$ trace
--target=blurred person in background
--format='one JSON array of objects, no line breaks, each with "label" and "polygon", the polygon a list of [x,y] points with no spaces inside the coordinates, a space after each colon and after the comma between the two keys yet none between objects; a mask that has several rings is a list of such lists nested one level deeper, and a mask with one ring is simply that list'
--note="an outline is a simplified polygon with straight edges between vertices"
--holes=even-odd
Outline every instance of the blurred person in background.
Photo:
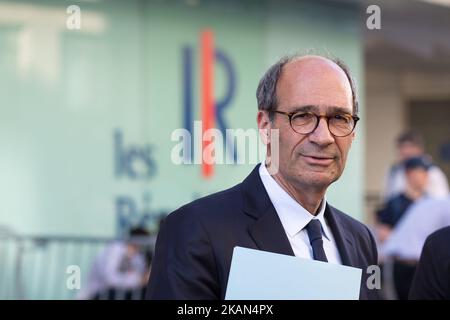
[{"label": "blurred person in background", "polygon": [[399,299],[407,299],[413,278],[426,238],[435,231],[446,226],[450,226],[450,196],[444,199],[440,198],[423,197],[412,205],[402,217],[389,237],[382,246],[382,256],[389,257],[393,260],[393,275],[395,288]]},{"label": "blurred person in background", "polygon": [[139,227],[130,229],[128,241],[115,241],[108,245],[95,259],[88,277],[88,282],[82,289],[79,296],[80,299],[142,299],[144,296],[145,287],[148,281],[150,269],[151,254],[143,249],[147,247],[145,241],[150,234],[146,229]]},{"label": "blurred person in background", "polygon": [[450,300],[450,251],[448,247],[450,243],[450,227],[445,227],[433,233],[426,240],[423,249],[411,287],[409,295],[409,299],[414,300]]},{"label": "blurred person in background", "polygon": [[[424,138],[417,132],[411,130],[400,135],[397,139],[397,151],[398,163],[393,165],[390,169],[385,180],[386,182],[383,197],[385,202],[406,190],[406,178],[404,164],[406,160],[415,157],[423,157],[427,158],[428,157],[431,162],[431,157],[425,154],[424,147]],[[436,197],[446,197],[449,193],[449,188],[447,179],[444,173],[438,166],[434,165],[429,169],[429,176],[428,183],[426,187],[426,191],[429,196]]]},{"label": "blurred person in background", "polygon": [[376,233],[379,241],[384,242],[389,236],[393,229],[409,207],[417,200],[427,195],[427,187],[429,184],[429,171],[433,164],[425,157],[414,157],[406,160],[402,165],[405,172],[406,183],[405,188],[401,193],[394,196],[387,201],[380,210],[377,211],[377,231]]}]

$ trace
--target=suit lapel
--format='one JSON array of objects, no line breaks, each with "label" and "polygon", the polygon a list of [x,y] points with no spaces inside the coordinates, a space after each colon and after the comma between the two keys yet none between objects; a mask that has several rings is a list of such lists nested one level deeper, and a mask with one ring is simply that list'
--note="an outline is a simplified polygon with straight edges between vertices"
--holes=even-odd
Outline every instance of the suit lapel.
[{"label": "suit lapel", "polygon": [[338,210],[327,204],[325,212],[325,217],[328,223],[336,243],[343,265],[352,266],[356,266],[357,258],[354,244],[354,240],[353,236],[346,228],[339,216]]},{"label": "suit lapel", "polygon": [[[258,164],[248,177],[242,182],[242,187],[244,198],[244,212],[251,217],[255,218],[255,222],[249,226],[248,230],[252,238],[260,250],[295,256],[278,215],[267,193],[259,175],[259,166]],[[327,204],[325,212],[325,217],[328,223],[334,238],[343,264],[349,266],[356,266],[357,258],[357,254],[355,248],[353,235],[345,227],[338,210]]]},{"label": "suit lapel", "polygon": [[273,207],[267,210],[254,224],[249,227],[249,232],[256,244],[260,250],[294,256],[294,253],[285,232],[277,213]]},{"label": "suit lapel", "polygon": [[248,230],[252,238],[260,250],[294,256],[294,253],[288,239],[278,215],[264,187],[259,175],[259,164],[243,182],[242,185],[244,196],[244,212],[255,219],[255,222],[249,226]]}]

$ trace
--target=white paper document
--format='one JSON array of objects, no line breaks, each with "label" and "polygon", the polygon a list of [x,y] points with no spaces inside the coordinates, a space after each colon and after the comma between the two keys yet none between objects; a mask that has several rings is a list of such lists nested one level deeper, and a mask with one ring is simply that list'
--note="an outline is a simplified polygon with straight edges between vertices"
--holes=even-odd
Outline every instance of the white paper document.
[{"label": "white paper document", "polygon": [[362,269],[335,264],[306,259],[240,247],[235,247],[233,253],[225,300],[355,300],[359,298]]}]

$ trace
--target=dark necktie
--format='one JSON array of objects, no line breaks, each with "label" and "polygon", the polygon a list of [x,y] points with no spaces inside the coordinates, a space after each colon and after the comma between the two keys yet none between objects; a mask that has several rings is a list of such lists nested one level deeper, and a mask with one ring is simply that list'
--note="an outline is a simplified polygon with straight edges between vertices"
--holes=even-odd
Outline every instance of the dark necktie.
[{"label": "dark necktie", "polygon": [[322,261],[324,262],[328,262],[323,246],[322,234],[320,221],[317,219],[312,219],[305,228],[306,228],[310,242],[311,245],[313,250],[313,254],[314,260]]}]

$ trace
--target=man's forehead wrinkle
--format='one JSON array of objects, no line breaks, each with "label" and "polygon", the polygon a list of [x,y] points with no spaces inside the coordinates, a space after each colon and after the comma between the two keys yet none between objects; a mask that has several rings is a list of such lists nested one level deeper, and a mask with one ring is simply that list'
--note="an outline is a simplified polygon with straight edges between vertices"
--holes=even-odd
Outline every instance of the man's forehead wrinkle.
[{"label": "man's forehead wrinkle", "polygon": [[288,112],[296,112],[300,111],[320,113],[330,114],[333,113],[351,113],[351,109],[347,107],[343,106],[327,105],[319,105],[307,104],[305,105],[295,105],[287,106],[287,108],[286,108]]}]

